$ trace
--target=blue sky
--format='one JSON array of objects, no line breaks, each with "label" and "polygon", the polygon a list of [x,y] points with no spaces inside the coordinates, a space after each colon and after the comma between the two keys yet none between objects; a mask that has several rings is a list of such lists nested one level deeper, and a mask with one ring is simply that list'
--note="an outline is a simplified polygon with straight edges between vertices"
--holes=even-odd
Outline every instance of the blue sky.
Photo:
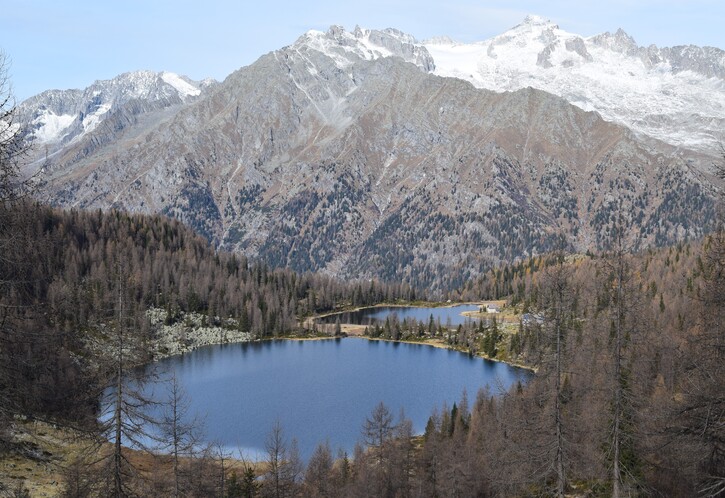
[{"label": "blue sky", "polygon": [[350,29],[357,25],[368,28],[395,27],[420,39],[443,35],[465,42],[480,41],[500,33],[517,24],[529,13],[550,19],[567,31],[587,36],[623,28],[641,45],[671,46],[684,44],[707,45],[725,49],[725,2],[721,0],[612,0],[591,2],[587,0],[510,1],[460,0],[369,0],[351,3],[338,0],[277,1],[273,0],[135,0],[113,1],[3,0],[0,47],[11,60],[10,76],[15,96],[19,101],[48,89],[84,88],[97,79],[108,79],[124,72],[140,69],[168,70],[197,79],[211,77],[221,80],[234,70],[252,63],[261,55],[290,44],[308,29],[325,30],[334,23]]}]

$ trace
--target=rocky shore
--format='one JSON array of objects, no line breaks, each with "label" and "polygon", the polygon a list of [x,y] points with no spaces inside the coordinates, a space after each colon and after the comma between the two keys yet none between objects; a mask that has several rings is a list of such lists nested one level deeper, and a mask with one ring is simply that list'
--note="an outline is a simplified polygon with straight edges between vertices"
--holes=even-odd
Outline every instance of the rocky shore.
[{"label": "rocky shore", "polygon": [[230,319],[211,325],[207,323],[207,317],[201,314],[180,312],[178,317],[171,324],[167,324],[167,314],[165,310],[157,308],[151,308],[147,312],[155,338],[153,355],[157,359],[173,356],[190,352],[199,347],[216,344],[247,342],[252,340],[252,335],[246,332],[239,331],[235,320]]}]

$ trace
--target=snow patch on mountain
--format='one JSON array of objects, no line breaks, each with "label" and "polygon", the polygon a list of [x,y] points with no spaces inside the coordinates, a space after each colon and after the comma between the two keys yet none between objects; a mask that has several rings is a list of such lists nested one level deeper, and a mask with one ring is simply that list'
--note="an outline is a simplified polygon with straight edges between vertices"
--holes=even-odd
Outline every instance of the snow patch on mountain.
[{"label": "snow patch on mountain", "polygon": [[188,82],[175,73],[167,72],[162,72],[161,77],[164,81],[176,89],[182,97],[197,96],[201,94],[201,89]]},{"label": "snow patch on mountain", "polygon": [[[351,32],[334,25],[327,32],[309,31],[292,46],[296,49],[316,50],[332,59],[337,67],[346,69],[360,60],[371,60],[388,57],[400,57],[427,72],[465,80],[477,87],[502,92],[532,87],[552,93],[587,111],[596,111],[606,120],[622,124],[639,133],[679,146],[710,152],[725,140],[725,51],[710,47],[639,47],[633,38],[621,29],[586,38],[566,31],[547,19],[532,15],[505,33],[481,42],[459,43],[445,36],[419,42],[413,37],[394,29],[377,31],[357,27]],[[309,67],[310,74],[314,75],[315,67]]]},{"label": "snow patch on mountain", "polygon": [[35,133],[35,140],[41,143],[46,143],[58,141],[62,137],[64,132],[75,120],[78,116],[66,114],[57,115],[51,111],[46,109],[37,117],[33,124],[37,126]]},{"label": "snow patch on mountain", "polygon": [[49,90],[24,101],[19,106],[19,116],[26,125],[36,145],[59,144],[78,139],[97,128],[109,114],[122,108],[133,101],[134,110],[129,112],[138,113],[189,102],[201,95],[203,89],[213,86],[216,82],[209,80],[194,82],[185,77],[169,72],[136,71],[122,74],[110,80],[98,80],[85,90]]},{"label": "snow patch on mountain", "polygon": [[84,117],[82,121],[83,128],[86,133],[91,131],[95,129],[102,120],[104,115],[111,109],[111,103],[104,103],[97,108],[94,112]]}]

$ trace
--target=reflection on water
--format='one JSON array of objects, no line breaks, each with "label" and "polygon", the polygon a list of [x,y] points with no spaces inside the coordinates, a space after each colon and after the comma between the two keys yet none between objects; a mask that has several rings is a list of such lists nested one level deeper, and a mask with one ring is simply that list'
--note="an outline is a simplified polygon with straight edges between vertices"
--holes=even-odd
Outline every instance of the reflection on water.
[{"label": "reflection on water", "polygon": [[359,310],[329,315],[319,319],[323,323],[334,323],[339,319],[340,323],[362,325],[382,325],[388,317],[395,317],[398,321],[411,320],[427,324],[432,320],[437,325],[456,327],[463,324],[467,321],[477,324],[477,321],[463,315],[464,312],[478,311],[479,305],[458,305],[447,307],[405,307],[401,306],[364,308]]},{"label": "reflection on water", "polygon": [[[507,388],[518,380],[524,380],[531,374],[504,364],[487,361],[461,353],[427,346],[348,338],[333,340],[307,341],[273,341],[205,347],[186,355],[163,360],[157,366],[163,376],[173,371],[191,400],[192,411],[206,418],[206,440],[217,442],[227,448],[244,448],[248,457],[263,451],[265,438],[275,421],[279,420],[287,436],[297,438],[302,456],[308,457],[318,443],[328,439],[332,448],[351,452],[359,438],[363,420],[381,400],[397,415],[402,408],[413,423],[415,431],[422,432],[433,408],[458,402],[465,388],[472,404],[479,389],[488,385],[493,391],[500,386]],[[153,395],[162,400],[164,389],[156,389]]]}]

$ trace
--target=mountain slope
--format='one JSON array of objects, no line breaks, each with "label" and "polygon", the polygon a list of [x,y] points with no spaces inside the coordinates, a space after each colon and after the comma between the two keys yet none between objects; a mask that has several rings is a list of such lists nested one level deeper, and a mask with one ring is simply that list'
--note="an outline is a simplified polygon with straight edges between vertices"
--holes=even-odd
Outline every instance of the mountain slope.
[{"label": "mountain slope", "polygon": [[[620,214],[629,228],[628,239],[635,247],[700,236],[713,225],[713,192],[705,158],[651,140],[642,142],[627,129],[604,121],[550,94],[530,89],[500,94],[475,88],[462,80],[429,75],[430,65],[407,36],[388,30],[383,37],[343,33],[333,27],[328,33],[308,33],[293,45],[267,55],[236,72],[199,99],[155,121],[133,123],[114,140],[84,155],[71,146],[47,161],[48,199],[57,204],[90,208],[114,206],[132,211],[165,213],[181,219],[219,245],[283,266],[347,276],[402,280],[436,290],[456,285],[503,259],[512,259],[553,248],[561,232],[576,249],[608,247],[613,224]],[[371,39],[384,40],[388,56],[380,58]],[[96,129],[83,138],[91,143],[98,137]]]}]

